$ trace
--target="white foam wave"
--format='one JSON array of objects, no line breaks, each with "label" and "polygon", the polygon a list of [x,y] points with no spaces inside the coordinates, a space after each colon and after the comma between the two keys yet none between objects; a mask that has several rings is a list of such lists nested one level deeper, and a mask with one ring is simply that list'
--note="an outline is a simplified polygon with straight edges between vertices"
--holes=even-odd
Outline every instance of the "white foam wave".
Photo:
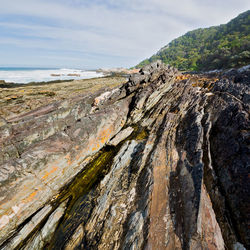
[{"label": "white foam wave", "polygon": [[46,70],[41,69],[37,70],[15,70],[11,71],[11,70],[6,71],[2,70],[0,72],[0,80],[4,80],[6,82],[19,83],[40,82],[47,81],[60,80],[81,79],[86,79],[98,77],[102,77],[103,75],[104,74],[98,72],[92,71],[87,71],[75,69],[55,69]]}]

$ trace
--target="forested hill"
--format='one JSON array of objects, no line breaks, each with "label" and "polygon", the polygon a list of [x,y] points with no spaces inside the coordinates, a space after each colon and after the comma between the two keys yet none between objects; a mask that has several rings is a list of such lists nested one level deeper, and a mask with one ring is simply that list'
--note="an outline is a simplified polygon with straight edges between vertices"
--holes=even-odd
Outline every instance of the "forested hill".
[{"label": "forested hill", "polygon": [[172,41],[166,46],[161,49],[154,55],[138,64],[135,68],[139,68],[159,59],[166,63],[176,67],[181,70],[208,70],[238,67],[250,64],[250,10],[248,10],[226,24],[191,31],[180,37]]}]

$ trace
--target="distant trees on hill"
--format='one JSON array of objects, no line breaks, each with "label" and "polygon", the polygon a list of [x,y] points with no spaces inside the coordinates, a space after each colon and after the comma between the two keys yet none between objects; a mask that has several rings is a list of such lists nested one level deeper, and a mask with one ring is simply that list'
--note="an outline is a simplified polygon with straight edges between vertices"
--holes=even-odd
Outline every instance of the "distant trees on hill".
[{"label": "distant trees on hill", "polygon": [[166,63],[176,67],[180,70],[189,70],[193,71],[208,70],[238,67],[250,64],[250,10],[241,14],[237,17],[226,24],[203,29],[199,29],[191,31],[180,37],[174,40],[164,47],[156,54],[138,64],[135,68],[139,68],[154,61],[159,59]]}]

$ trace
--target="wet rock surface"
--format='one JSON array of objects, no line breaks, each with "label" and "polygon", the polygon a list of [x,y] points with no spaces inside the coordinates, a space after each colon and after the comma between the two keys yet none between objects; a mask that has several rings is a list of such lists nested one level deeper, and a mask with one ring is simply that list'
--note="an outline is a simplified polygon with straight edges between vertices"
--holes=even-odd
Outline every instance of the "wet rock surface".
[{"label": "wet rock surface", "polygon": [[140,70],[139,74],[131,76],[126,84],[114,89],[76,96],[41,107],[19,116],[0,120],[0,163],[0,246],[4,249],[181,249],[246,249],[250,247],[249,228],[250,219],[249,202],[249,96],[250,86],[249,68],[228,72],[223,75],[182,75],[175,69],[160,62],[156,62]]}]

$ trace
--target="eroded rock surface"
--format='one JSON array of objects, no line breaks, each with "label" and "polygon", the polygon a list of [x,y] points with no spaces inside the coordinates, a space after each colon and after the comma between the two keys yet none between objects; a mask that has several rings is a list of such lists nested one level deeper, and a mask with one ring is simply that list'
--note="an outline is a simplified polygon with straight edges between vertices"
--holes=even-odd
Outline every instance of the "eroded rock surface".
[{"label": "eroded rock surface", "polygon": [[248,68],[227,73],[219,76],[207,75],[182,75],[175,69],[156,61],[142,69],[137,75],[131,76],[126,84],[112,90],[74,97],[53,103],[20,116],[1,120],[0,135],[1,151],[0,188],[0,244],[2,248],[35,249],[208,249],[246,249],[250,247],[249,228],[250,219],[249,214],[249,88],[250,76]]}]

